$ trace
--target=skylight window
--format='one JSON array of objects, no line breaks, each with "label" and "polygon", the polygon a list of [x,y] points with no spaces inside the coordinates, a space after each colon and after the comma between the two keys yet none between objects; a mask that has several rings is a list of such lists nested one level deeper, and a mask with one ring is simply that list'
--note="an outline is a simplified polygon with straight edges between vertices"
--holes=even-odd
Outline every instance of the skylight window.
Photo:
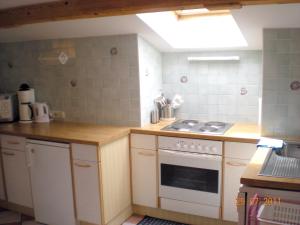
[{"label": "skylight window", "polygon": [[247,46],[247,43],[234,19],[229,11],[220,13],[213,13],[202,9],[201,11],[196,11],[184,10],[180,13],[171,11],[165,12],[152,13],[136,14],[142,20],[167,42],[174,48],[183,49],[187,49],[191,48],[196,49],[229,48],[236,47],[243,47]]}]

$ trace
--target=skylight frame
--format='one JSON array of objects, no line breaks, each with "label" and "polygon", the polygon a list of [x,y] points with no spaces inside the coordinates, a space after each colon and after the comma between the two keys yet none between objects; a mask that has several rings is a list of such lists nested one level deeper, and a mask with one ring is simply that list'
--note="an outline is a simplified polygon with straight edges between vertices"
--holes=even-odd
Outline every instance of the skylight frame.
[{"label": "skylight frame", "polygon": [[248,44],[237,24],[231,14],[214,15],[194,17],[189,19],[179,19],[173,11],[169,11],[165,12],[136,14],[143,21],[155,32],[169,44],[173,49],[197,49],[201,50],[203,49],[207,50],[212,49],[225,49],[247,47]]}]

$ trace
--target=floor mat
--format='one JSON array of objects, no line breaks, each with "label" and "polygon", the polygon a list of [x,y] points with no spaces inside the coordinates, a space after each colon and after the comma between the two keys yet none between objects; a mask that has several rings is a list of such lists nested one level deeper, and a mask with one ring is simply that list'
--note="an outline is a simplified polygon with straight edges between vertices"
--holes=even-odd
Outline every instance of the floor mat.
[{"label": "floor mat", "polygon": [[1,225],[4,224],[2,225],[13,223],[17,223],[21,222],[21,214],[9,211],[2,211],[0,214],[0,223]]},{"label": "floor mat", "polygon": [[186,225],[188,224],[184,224],[170,221],[166,220],[164,220],[156,218],[145,216],[145,217],[142,221],[137,224],[140,225]]}]

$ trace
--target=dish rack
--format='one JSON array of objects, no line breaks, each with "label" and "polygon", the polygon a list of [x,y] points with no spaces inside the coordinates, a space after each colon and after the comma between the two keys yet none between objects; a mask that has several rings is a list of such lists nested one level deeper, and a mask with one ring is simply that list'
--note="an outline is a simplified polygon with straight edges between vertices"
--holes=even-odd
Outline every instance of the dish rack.
[{"label": "dish rack", "polygon": [[300,202],[285,201],[281,201],[280,203],[271,205],[259,204],[259,203],[254,206],[250,207],[251,208],[251,212],[248,219],[248,225],[300,225]]},{"label": "dish rack", "polygon": [[270,206],[262,205],[260,208],[258,212],[257,219],[260,223],[258,224],[263,225],[271,225],[275,224],[280,225],[284,225],[288,224],[293,225],[299,225],[300,223],[300,206],[299,204],[295,204],[283,202],[279,204],[272,205]]}]

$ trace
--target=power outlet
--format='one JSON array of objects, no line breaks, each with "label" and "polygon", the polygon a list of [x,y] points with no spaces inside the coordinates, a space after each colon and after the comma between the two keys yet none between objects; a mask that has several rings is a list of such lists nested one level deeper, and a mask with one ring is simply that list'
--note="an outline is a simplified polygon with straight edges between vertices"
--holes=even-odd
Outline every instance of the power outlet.
[{"label": "power outlet", "polygon": [[54,120],[64,120],[65,118],[65,112],[61,111],[52,111],[52,116]]}]

